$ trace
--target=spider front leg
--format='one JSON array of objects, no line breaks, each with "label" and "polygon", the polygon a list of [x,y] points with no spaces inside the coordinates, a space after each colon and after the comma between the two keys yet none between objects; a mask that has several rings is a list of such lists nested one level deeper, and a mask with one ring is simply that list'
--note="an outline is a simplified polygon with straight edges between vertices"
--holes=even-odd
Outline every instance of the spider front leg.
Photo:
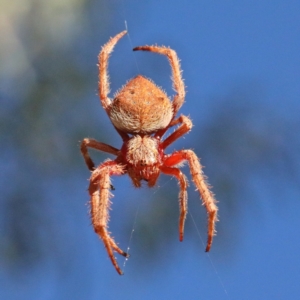
[{"label": "spider front leg", "polygon": [[108,95],[110,91],[109,82],[109,78],[107,70],[108,66],[108,60],[110,55],[113,50],[113,49],[116,44],[127,32],[128,31],[123,31],[110,39],[102,48],[102,49],[98,56],[99,77],[99,81],[98,85],[99,95],[103,108],[107,111],[108,108],[111,103],[111,101],[108,97]]},{"label": "spider front leg", "polygon": [[216,201],[212,192],[210,191],[209,186],[206,181],[206,177],[202,171],[202,167],[196,154],[191,150],[182,150],[176,152],[169,156],[164,160],[164,166],[169,167],[179,164],[184,161],[188,162],[193,181],[196,187],[199,192],[203,202],[208,214],[208,237],[206,249],[206,253],[210,250],[215,232],[215,223],[217,220],[217,215],[218,209],[216,205]]},{"label": "spider front leg", "polygon": [[119,248],[112,237],[110,235],[108,231],[109,212],[110,202],[109,198],[112,196],[110,192],[111,183],[110,178],[111,175],[121,175],[125,173],[123,166],[118,164],[114,161],[109,160],[104,163],[96,168],[93,172],[90,179],[89,193],[91,198],[91,213],[92,223],[95,231],[102,240],[111,261],[118,273],[121,275],[123,274],[114,256],[114,251],[120,254],[125,257],[128,257],[128,254]]},{"label": "spider front leg", "polygon": [[173,101],[173,115],[175,116],[182,105],[184,101],[185,95],[185,88],[183,80],[181,74],[182,72],[180,66],[180,62],[177,55],[175,51],[169,48],[162,46],[163,47],[153,46],[138,46],[133,49],[133,51],[137,51],[138,50],[154,52],[160,54],[167,56],[168,59],[171,66],[172,71],[173,87],[174,89],[177,93],[174,98]]}]

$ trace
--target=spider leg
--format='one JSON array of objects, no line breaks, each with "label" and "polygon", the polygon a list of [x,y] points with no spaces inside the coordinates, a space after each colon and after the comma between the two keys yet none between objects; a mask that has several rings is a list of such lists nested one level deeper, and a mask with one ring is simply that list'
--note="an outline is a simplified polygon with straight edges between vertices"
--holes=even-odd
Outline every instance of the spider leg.
[{"label": "spider leg", "polygon": [[213,194],[210,190],[210,186],[206,183],[206,177],[202,171],[202,167],[196,154],[191,150],[182,150],[176,152],[169,156],[164,160],[164,166],[169,167],[179,164],[184,161],[188,162],[193,181],[196,187],[199,192],[203,202],[208,214],[208,237],[206,249],[206,253],[210,250],[212,243],[213,237],[215,233],[215,223],[218,219],[217,218],[218,207],[217,209],[216,201]]},{"label": "spider leg", "polygon": [[128,31],[123,31],[112,38],[103,46],[101,51],[98,56],[99,77],[99,81],[98,86],[100,99],[103,107],[106,111],[110,104],[111,104],[111,100],[106,96],[110,93],[109,81],[109,77],[107,73],[108,63],[109,56],[113,50],[113,49],[116,44],[127,32]]},{"label": "spider leg", "polygon": [[172,121],[169,127],[168,128],[171,126],[178,125],[176,124],[181,123],[181,125],[169,136],[161,143],[162,149],[165,149],[172,143],[182,136],[190,131],[193,125],[191,119],[183,115],[180,116],[180,117]]},{"label": "spider leg", "polygon": [[164,47],[152,46],[138,46],[133,49],[133,51],[141,50],[144,51],[148,51],[158,53],[167,56],[168,59],[172,69],[172,76],[173,86],[174,90],[178,93],[174,96],[173,103],[173,109],[174,117],[182,105],[184,101],[185,95],[185,88],[183,80],[181,74],[182,72],[180,66],[180,62],[177,55],[175,51],[169,48],[162,46]]},{"label": "spider leg", "polygon": [[111,146],[104,143],[99,142],[93,139],[85,138],[81,143],[81,152],[84,158],[86,164],[89,170],[91,171],[95,170],[95,165],[90,156],[88,152],[88,148],[92,148],[97,150],[112,154],[117,156],[119,154],[119,150]]},{"label": "spider leg", "polygon": [[96,168],[93,172],[91,176],[90,181],[89,191],[91,199],[91,213],[92,223],[95,231],[102,240],[103,242],[109,257],[117,272],[121,275],[123,274],[114,256],[114,251],[124,256],[124,257],[128,257],[128,254],[119,248],[114,240],[110,235],[108,231],[109,212],[109,208],[111,203],[109,199],[112,196],[110,192],[110,185],[111,187],[110,178],[111,175],[121,175],[125,173],[123,166],[114,161],[109,160],[104,163]]},{"label": "spider leg", "polygon": [[183,241],[185,221],[188,209],[187,208],[187,190],[188,182],[185,175],[177,168],[162,166],[160,169],[163,173],[168,175],[175,176],[178,180],[180,185],[179,200],[180,211],[179,226],[179,241]]}]

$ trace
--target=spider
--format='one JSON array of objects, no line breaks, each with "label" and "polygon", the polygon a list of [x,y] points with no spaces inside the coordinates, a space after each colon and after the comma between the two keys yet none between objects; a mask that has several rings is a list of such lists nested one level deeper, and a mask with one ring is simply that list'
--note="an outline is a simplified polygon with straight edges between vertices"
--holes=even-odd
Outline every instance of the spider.
[{"label": "spider", "polygon": [[[140,75],[128,81],[115,95],[113,101],[108,96],[109,92],[108,59],[115,45],[127,32],[123,31],[112,38],[103,46],[98,56],[99,80],[98,84],[100,100],[102,105],[113,125],[123,141],[122,147],[118,149],[106,144],[86,137],[81,144],[81,151],[87,166],[91,172],[89,188],[92,223],[95,231],[102,240],[111,261],[117,272],[122,275],[122,271],[118,265],[113,252],[118,252],[121,256],[128,257],[127,253],[120,249],[108,231],[109,209],[112,186],[109,178],[113,175],[123,175],[127,173],[130,177],[135,187],[141,187],[141,181],[146,181],[149,187],[155,186],[160,173],[176,177],[180,185],[179,200],[180,213],[179,224],[179,240],[183,241],[185,220],[187,213],[187,192],[188,182],[186,177],[178,167],[187,161],[191,172],[192,179],[201,197],[208,214],[208,237],[206,251],[210,250],[215,232],[215,224],[218,210],[214,196],[210,190],[198,158],[192,150],[180,150],[170,154],[165,154],[165,149],[175,141],[191,130],[193,122],[185,115],[175,116],[184,102],[185,94],[185,88],[181,74],[180,63],[175,51],[167,47],[149,46],[140,46],[132,49],[153,52],[164,55],[168,58],[172,71],[173,88],[177,92],[172,101],[168,97],[163,91],[150,80]],[[108,159],[96,168],[88,152],[88,147],[117,156],[114,160]],[[162,139],[167,130],[176,125],[178,125],[175,131],[166,138]]]}]

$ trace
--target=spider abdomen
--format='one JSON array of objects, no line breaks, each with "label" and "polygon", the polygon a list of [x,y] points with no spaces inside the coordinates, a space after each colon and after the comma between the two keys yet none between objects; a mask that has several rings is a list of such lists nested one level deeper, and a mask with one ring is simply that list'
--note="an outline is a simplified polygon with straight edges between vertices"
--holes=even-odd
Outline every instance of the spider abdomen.
[{"label": "spider abdomen", "polygon": [[124,132],[133,134],[138,133],[150,134],[155,132],[160,129],[165,128],[170,122],[173,116],[173,111],[172,104],[167,95],[150,80],[140,75],[129,81],[116,95],[109,108],[108,113],[111,120],[115,127]]}]

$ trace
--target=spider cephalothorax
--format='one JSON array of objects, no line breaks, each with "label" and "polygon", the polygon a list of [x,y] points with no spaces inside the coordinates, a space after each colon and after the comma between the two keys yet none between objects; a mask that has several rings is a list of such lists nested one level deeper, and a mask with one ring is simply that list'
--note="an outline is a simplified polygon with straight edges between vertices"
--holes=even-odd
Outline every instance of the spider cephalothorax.
[{"label": "spider cephalothorax", "polygon": [[[103,241],[109,256],[118,273],[123,274],[114,256],[114,251],[126,257],[129,255],[120,249],[108,232],[109,206],[110,188],[111,190],[110,176],[128,174],[136,187],[140,187],[142,180],[146,181],[149,187],[153,187],[161,173],[176,177],[180,184],[179,201],[180,208],[179,231],[179,240],[183,240],[185,218],[187,213],[187,189],[188,183],[185,176],[178,167],[182,162],[187,161],[190,168],[193,182],[199,192],[208,214],[208,238],[206,251],[210,250],[215,230],[215,223],[217,219],[217,210],[216,201],[205,180],[199,160],[195,153],[191,150],[182,150],[169,154],[165,154],[165,149],[176,140],[191,130],[192,126],[191,120],[183,115],[176,118],[177,113],[184,101],[185,89],[181,74],[179,61],[175,51],[169,48],[154,46],[143,46],[132,49],[155,52],[167,56],[171,65],[173,78],[173,87],[177,93],[171,101],[164,92],[150,80],[140,75],[130,80],[115,96],[113,100],[108,98],[109,88],[107,69],[109,56],[118,40],[125,35],[126,30],[111,38],[103,47],[99,55],[99,94],[101,102],[115,128],[123,140],[123,144],[120,150],[92,139],[86,138],[81,142],[81,151],[88,167],[92,172],[90,180],[89,192],[91,199],[91,214],[93,226],[95,231]],[[96,167],[90,157],[87,149],[88,147],[116,155],[116,160],[108,160]],[[179,124],[177,129],[162,141],[163,136],[169,128]]]}]

